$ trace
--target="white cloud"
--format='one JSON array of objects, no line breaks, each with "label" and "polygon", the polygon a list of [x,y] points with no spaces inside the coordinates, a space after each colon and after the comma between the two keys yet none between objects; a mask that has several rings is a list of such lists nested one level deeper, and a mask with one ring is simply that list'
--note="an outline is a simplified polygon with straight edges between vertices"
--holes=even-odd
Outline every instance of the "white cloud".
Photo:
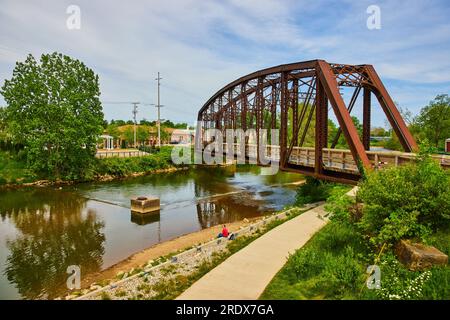
[{"label": "white cloud", "polygon": [[[435,83],[438,91],[446,86],[442,84],[450,81],[450,24],[445,18],[450,10],[443,1],[440,6],[428,6],[425,1],[392,2],[378,1],[382,11],[382,29],[378,31],[367,30],[365,22],[367,15],[365,10],[370,1],[345,1],[339,4],[328,1],[286,1],[252,0],[208,1],[182,0],[120,2],[102,1],[78,1],[81,11],[81,30],[67,30],[66,25],[66,8],[72,1],[45,1],[3,0],[0,9],[0,79],[9,78],[16,60],[23,60],[27,52],[37,56],[45,52],[59,51],[80,59],[100,75],[103,100],[138,100],[155,103],[156,87],[154,79],[158,70],[163,74],[162,103],[168,106],[163,111],[163,117],[179,121],[195,121],[197,111],[206,100],[221,87],[234,79],[263,67],[296,61],[323,58],[332,62],[373,64],[387,84],[393,98],[401,103],[415,101],[419,105],[431,99],[434,94],[429,85]],[[132,114],[127,106],[104,106],[108,118],[129,118]],[[142,107],[141,117],[154,119],[156,114],[153,109]],[[406,83],[400,92],[397,85],[390,85],[389,79]],[[409,87],[413,92],[406,96]],[[416,84],[424,83],[423,89]]]}]

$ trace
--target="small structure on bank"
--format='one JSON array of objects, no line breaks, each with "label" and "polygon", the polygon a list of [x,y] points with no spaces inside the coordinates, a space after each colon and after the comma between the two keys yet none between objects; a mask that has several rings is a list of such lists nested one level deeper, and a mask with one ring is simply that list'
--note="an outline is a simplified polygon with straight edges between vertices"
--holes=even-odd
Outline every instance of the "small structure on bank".
[{"label": "small structure on bank", "polygon": [[103,139],[103,149],[110,150],[112,150],[114,147],[113,143],[114,137],[113,137],[109,135],[103,134],[105,135],[101,135],[100,138]]}]

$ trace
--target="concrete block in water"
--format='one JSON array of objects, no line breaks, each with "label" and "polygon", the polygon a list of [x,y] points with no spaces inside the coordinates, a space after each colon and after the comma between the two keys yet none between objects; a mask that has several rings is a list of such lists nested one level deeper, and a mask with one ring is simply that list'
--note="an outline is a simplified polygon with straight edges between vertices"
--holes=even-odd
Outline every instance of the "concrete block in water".
[{"label": "concrete block in water", "polygon": [[132,212],[143,213],[148,213],[161,210],[160,209],[160,199],[156,197],[136,197],[131,199],[131,210]]}]

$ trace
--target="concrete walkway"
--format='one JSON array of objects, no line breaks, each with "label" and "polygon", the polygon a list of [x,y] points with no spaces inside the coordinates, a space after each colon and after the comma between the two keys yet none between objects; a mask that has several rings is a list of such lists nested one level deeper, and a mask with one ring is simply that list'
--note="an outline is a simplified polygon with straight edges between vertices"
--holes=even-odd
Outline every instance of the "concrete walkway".
[{"label": "concrete walkway", "polygon": [[266,287],[279,270],[283,267],[287,260],[289,253],[293,253],[300,248],[319,230],[326,224],[324,205],[320,205],[290,220],[271,230],[236,253],[205,275],[176,299],[181,300],[239,300],[258,299]]}]

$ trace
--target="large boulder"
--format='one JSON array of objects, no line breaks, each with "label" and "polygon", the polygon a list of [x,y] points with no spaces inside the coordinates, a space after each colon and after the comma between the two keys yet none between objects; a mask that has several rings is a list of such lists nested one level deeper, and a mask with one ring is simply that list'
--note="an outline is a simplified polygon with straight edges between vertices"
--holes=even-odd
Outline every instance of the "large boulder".
[{"label": "large boulder", "polygon": [[448,256],[440,251],[434,247],[421,244],[417,243],[412,243],[408,240],[401,240],[396,246],[395,251],[399,261],[413,271],[428,269],[434,265],[446,265],[448,261]]}]

